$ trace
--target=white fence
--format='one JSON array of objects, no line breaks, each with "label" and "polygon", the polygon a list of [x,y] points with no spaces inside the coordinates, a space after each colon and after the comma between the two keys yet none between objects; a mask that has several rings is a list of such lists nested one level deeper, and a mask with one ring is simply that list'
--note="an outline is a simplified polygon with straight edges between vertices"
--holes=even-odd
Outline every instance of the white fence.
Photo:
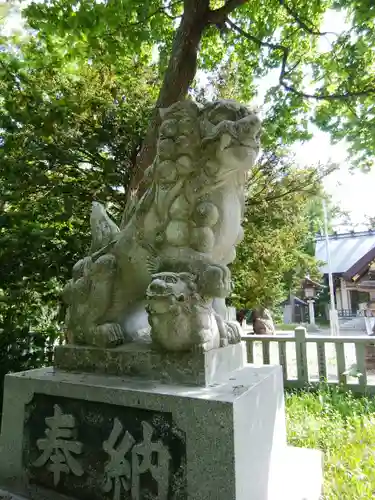
[{"label": "white fence", "polygon": [[322,381],[334,385],[342,385],[356,393],[364,393],[375,394],[375,370],[366,368],[366,346],[373,345],[375,351],[375,338],[367,336],[339,336],[307,335],[305,327],[297,327],[294,334],[276,335],[246,335],[241,338],[246,342],[248,363],[277,364],[282,366],[285,388],[299,388],[320,383]]}]

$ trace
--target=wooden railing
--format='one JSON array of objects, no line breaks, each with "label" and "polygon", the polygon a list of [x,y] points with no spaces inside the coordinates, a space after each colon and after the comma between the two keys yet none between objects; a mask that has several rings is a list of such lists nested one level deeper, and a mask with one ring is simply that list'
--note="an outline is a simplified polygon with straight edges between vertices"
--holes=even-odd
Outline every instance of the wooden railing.
[{"label": "wooden railing", "polygon": [[337,312],[340,319],[348,318],[352,318],[357,316],[357,313],[352,311],[351,309],[338,309]]},{"label": "wooden railing", "polygon": [[[356,393],[364,393],[375,394],[375,359],[374,363],[374,370],[366,368],[366,346],[373,345],[375,351],[375,339],[366,335],[362,336],[345,336],[307,335],[305,327],[296,327],[294,334],[262,335],[243,335],[242,340],[246,342],[248,363],[263,364],[280,364],[283,372],[284,384],[285,388],[300,388],[310,385],[318,384],[322,381],[334,385],[342,385]],[[335,359],[335,363],[327,359],[327,349],[329,345],[331,353]],[[345,350],[345,346],[351,346],[351,362]],[[313,344],[315,344],[315,356],[312,355],[310,345],[314,349]],[[295,376],[290,375],[289,371],[295,371]]]}]

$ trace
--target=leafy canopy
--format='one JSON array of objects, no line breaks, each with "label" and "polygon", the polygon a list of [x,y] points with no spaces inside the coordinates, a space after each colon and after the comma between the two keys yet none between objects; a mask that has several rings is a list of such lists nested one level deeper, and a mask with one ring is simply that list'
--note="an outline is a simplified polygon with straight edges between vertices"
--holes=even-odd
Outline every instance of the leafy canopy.
[{"label": "leafy canopy", "polygon": [[[309,137],[309,123],[313,122],[330,133],[334,140],[347,139],[354,162],[368,169],[375,150],[374,113],[375,32],[374,28],[375,10],[372,0],[312,0],[308,2],[300,0],[210,0],[134,0],[103,2],[92,0],[52,0],[47,3],[33,3],[24,12],[31,27],[39,31],[46,41],[57,35],[65,41],[66,55],[83,54],[89,58],[99,58],[115,69],[120,59],[128,54],[136,54],[139,61],[148,62],[157,52],[160,77],[164,79],[157,104],[161,107],[185,96],[192,87],[197,68],[214,75],[226,65],[230,66],[236,85],[236,97],[245,102],[265,93],[266,126],[267,134],[263,141],[266,146],[284,145]],[[336,34],[336,26],[322,27],[327,11],[335,12],[339,20],[346,19]],[[156,140],[149,134],[146,143]]]}]

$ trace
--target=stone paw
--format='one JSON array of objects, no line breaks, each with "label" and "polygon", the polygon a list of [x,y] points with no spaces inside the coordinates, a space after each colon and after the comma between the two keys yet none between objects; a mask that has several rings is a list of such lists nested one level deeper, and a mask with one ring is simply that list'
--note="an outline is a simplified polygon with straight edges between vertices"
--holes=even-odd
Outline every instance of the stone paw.
[{"label": "stone paw", "polygon": [[121,328],[119,324],[113,323],[106,323],[96,327],[92,329],[92,344],[99,347],[103,347],[110,348],[115,347],[124,343],[124,336]]},{"label": "stone paw", "polygon": [[192,352],[195,354],[202,354],[207,351],[206,344],[202,343],[198,344],[194,344],[192,348]]},{"label": "stone paw", "polygon": [[229,345],[228,338],[224,337],[226,338],[221,338],[220,341],[220,347],[225,347]]},{"label": "stone paw", "polygon": [[241,342],[242,330],[241,326],[237,323],[233,321],[229,322],[227,320],[226,325],[226,326],[228,334],[228,340],[229,344],[235,344]]}]

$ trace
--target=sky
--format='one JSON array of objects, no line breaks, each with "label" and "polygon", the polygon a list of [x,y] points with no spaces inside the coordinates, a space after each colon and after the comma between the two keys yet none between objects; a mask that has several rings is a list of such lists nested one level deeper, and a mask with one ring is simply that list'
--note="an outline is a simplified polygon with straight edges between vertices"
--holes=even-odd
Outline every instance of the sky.
[{"label": "sky", "polygon": [[[320,162],[325,163],[329,160],[339,165],[339,169],[328,176],[324,181],[324,186],[326,190],[332,197],[332,201],[336,204],[340,206],[341,210],[349,212],[351,221],[355,230],[360,230],[365,229],[364,223],[367,216],[375,216],[375,204],[374,200],[375,180],[375,169],[368,173],[363,173],[358,170],[351,172],[348,165],[347,159],[347,151],[344,144],[331,145],[329,135],[318,130],[314,132],[314,138],[307,143],[293,147],[298,160],[302,164],[312,164]],[[340,233],[348,229],[338,225],[334,228]]]},{"label": "sky", "polygon": [[[349,213],[351,221],[355,230],[365,229],[364,223],[367,216],[375,216],[375,202],[373,202],[375,185],[375,169],[367,174],[358,170],[351,173],[347,159],[348,154],[344,143],[331,145],[329,134],[312,127],[313,137],[309,142],[294,145],[292,149],[296,156],[296,160],[301,166],[332,162],[339,165],[339,169],[328,176],[324,181],[325,189],[332,197],[334,203],[340,206],[341,210]],[[338,32],[342,31],[348,26],[344,16],[339,16],[337,12],[327,12],[321,31],[329,31]],[[9,17],[5,32],[10,33],[14,28],[20,28],[20,17],[17,15]],[[320,38],[320,49],[324,51],[329,50],[329,36]],[[275,84],[275,75],[268,77],[262,86],[266,91],[268,87]],[[334,228],[340,232],[344,232],[348,228],[337,224]],[[261,104],[262,96],[258,96],[261,100],[256,103]]]}]

